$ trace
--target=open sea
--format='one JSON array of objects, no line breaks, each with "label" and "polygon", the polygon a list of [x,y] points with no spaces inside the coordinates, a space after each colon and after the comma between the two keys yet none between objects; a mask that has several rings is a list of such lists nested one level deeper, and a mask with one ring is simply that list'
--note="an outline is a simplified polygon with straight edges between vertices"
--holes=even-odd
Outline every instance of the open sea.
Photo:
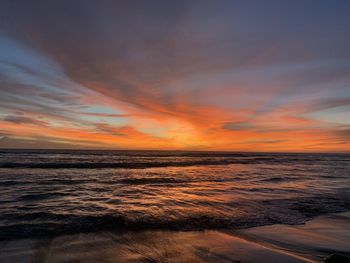
[{"label": "open sea", "polygon": [[123,231],[157,229],[176,230],[237,229],[270,224],[300,224],[317,215],[350,210],[350,154],[308,154],[260,153],[137,151],[24,150],[0,150],[0,240],[54,236],[62,234],[102,231]]}]

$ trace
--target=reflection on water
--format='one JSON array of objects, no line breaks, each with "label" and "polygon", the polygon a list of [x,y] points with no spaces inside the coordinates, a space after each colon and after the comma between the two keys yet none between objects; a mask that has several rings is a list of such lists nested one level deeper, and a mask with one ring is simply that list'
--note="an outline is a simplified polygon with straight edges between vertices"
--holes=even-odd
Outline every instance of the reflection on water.
[{"label": "reflection on water", "polygon": [[[31,236],[43,236],[55,234],[86,232],[102,230],[151,229],[157,228],[187,230],[222,228],[239,228],[266,224],[283,223],[291,224],[303,222],[309,217],[324,213],[342,211],[350,208],[350,155],[290,154],[249,154],[154,152],[100,152],[78,151],[56,152],[51,153],[35,152],[0,152],[0,193],[1,191],[0,221],[1,239]],[[86,163],[97,165],[81,168]],[[120,163],[124,164],[118,168],[113,166]]]},{"label": "reflection on water", "polygon": [[194,262],[199,263],[209,262],[213,263],[252,262],[261,262],[261,257],[269,261],[266,262],[285,263],[315,262],[292,254],[288,254],[276,249],[267,249],[259,244],[250,242],[233,236],[218,232],[213,231],[201,232],[189,232],[148,231],[144,232],[132,233],[120,235],[110,233],[84,234],[67,236],[63,236],[47,241],[41,241],[25,240],[8,243],[2,248],[3,254],[0,258],[4,262],[30,262],[35,263],[48,262],[52,263],[59,262],[99,262],[138,263],[177,262],[190,263]]}]

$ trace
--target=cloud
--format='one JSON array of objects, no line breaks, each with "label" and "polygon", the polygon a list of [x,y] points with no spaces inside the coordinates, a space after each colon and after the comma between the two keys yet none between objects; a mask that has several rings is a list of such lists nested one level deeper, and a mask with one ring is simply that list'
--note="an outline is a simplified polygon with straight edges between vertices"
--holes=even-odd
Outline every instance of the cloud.
[{"label": "cloud", "polygon": [[[319,4],[316,11],[313,4],[274,3],[273,10],[257,0],[254,5],[229,1],[212,2],[208,1],[150,1],[146,3],[139,1],[93,2],[64,0],[57,3],[42,1],[38,4],[19,1],[4,2],[0,11],[3,22],[0,27],[0,107],[4,132],[28,140],[44,136],[39,140],[71,143],[75,141],[82,147],[108,147],[176,149],[204,149],[253,150],[260,147],[272,150],[297,150],[312,146],[332,136],[340,135],[345,130],[338,125],[312,115],[331,108],[337,115],[337,108],[349,104],[348,90],[350,62],[348,48],[350,41],[344,33],[350,24],[347,12],[348,3]],[[326,145],[321,147],[332,150],[340,146]]]},{"label": "cloud", "polygon": [[254,125],[244,122],[228,122],[223,125],[223,128],[229,130],[249,130],[255,127],[254,126]]},{"label": "cloud", "polygon": [[344,140],[345,141],[350,141],[350,127],[344,127],[343,129],[343,127],[339,129],[334,132],[336,136],[338,136]]},{"label": "cloud", "polygon": [[110,125],[106,123],[97,123],[95,124],[97,132],[107,133],[108,134],[112,134],[118,136],[125,136],[125,133],[120,132],[121,130],[121,128],[119,127],[115,127]]},{"label": "cloud", "polygon": [[36,119],[30,118],[31,117],[19,116],[14,116],[8,115],[10,116],[7,116],[3,119],[4,121],[13,123],[18,124],[28,124],[37,125],[42,126],[40,125],[45,125],[49,124],[47,122]]},{"label": "cloud", "polygon": [[313,112],[325,110],[340,107],[345,106],[349,106],[350,104],[350,97],[341,98],[335,98],[323,99],[319,101],[315,102],[310,102],[310,103],[307,107],[306,105],[306,110],[309,112]]},{"label": "cloud", "polygon": [[[83,145],[76,141],[61,142],[57,141],[51,141],[50,138],[36,139],[37,138],[26,139],[18,138],[4,137],[0,139],[0,148],[5,149],[40,149],[81,149],[82,146]],[[90,146],[90,148],[95,149],[99,147],[102,149],[104,148],[98,145],[93,145],[95,146]],[[84,148],[89,148],[89,146],[85,145],[84,144]]]}]

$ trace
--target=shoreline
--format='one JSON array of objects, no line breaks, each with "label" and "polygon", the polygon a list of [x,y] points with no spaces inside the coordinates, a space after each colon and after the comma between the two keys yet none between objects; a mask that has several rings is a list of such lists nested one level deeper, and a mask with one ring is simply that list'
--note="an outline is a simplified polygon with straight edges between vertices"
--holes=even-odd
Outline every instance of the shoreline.
[{"label": "shoreline", "polygon": [[237,230],[230,230],[218,231],[214,230],[196,231],[172,231],[156,230],[133,232],[118,234],[110,232],[104,232],[81,234],[65,235],[50,239],[24,239],[0,242],[0,262],[4,263],[11,262],[66,262],[70,261],[97,262],[206,262],[261,262],[262,257],[267,262],[323,262],[324,258],[335,253],[350,257],[350,212],[322,215],[308,221],[302,225],[270,225]]}]

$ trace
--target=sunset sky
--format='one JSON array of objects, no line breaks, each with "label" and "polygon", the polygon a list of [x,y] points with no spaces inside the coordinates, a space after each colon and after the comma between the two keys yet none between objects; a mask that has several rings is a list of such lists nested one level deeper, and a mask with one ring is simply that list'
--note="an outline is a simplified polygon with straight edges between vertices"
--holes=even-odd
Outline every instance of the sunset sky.
[{"label": "sunset sky", "polygon": [[289,1],[207,1],[153,0],[101,1],[27,1],[1,0],[0,17],[0,148],[158,149],[171,150],[190,150],[350,152],[350,1],[295,0]]}]

